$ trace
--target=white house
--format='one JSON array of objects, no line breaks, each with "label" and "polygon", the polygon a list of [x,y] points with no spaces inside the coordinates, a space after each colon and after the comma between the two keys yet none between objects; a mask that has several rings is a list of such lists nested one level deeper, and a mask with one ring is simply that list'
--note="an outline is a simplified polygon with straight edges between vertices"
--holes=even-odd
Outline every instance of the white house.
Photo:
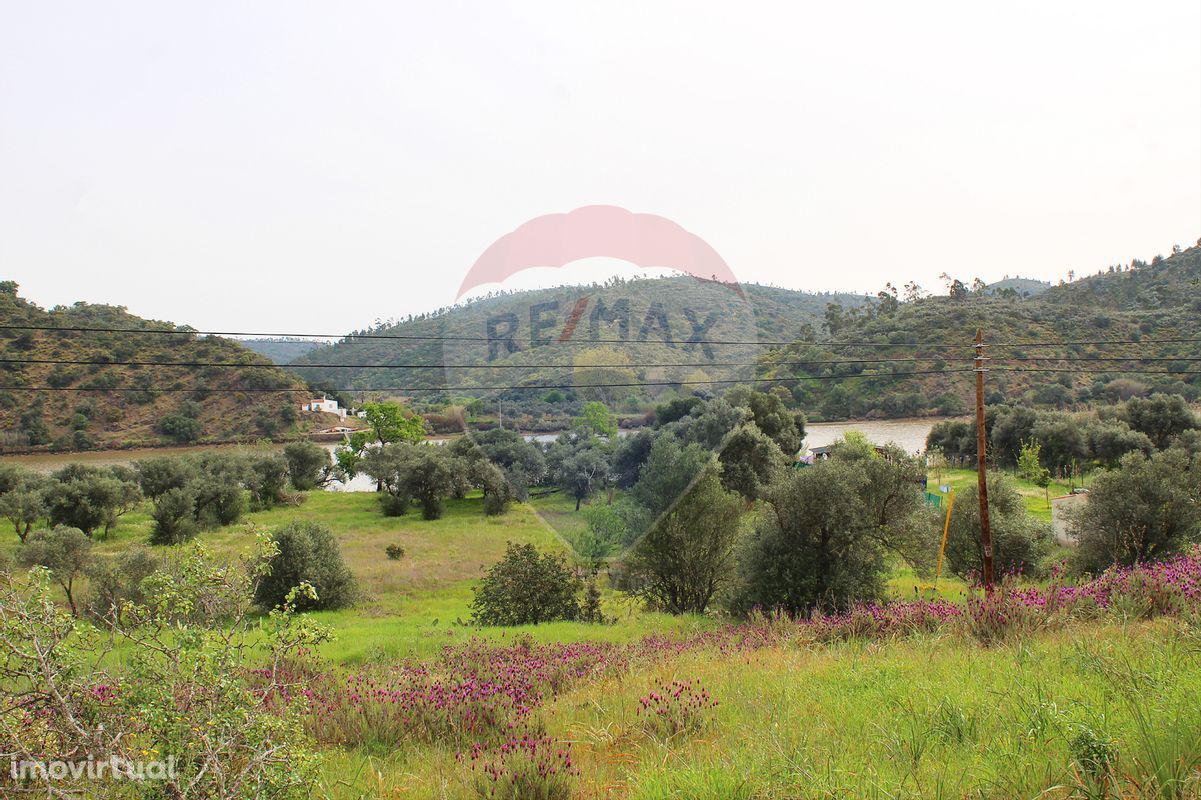
[{"label": "white house", "polygon": [[301,411],[329,413],[334,414],[344,419],[347,414],[346,410],[340,407],[336,399],[327,398],[323,397],[312,399],[301,406]]}]

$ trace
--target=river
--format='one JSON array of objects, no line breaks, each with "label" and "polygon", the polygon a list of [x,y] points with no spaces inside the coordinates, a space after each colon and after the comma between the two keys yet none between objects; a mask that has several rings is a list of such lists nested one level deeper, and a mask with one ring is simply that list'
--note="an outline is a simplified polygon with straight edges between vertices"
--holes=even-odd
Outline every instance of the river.
[{"label": "river", "polygon": [[[259,445],[213,445],[193,447],[170,447],[0,456],[0,461],[20,464],[41,472],[50,472],[69,463],[84,463],[96,465],[128,464],[140,460],[163,456],[193,454],[199,452],[258,452],[281,449],[280,445],[263,444]],[[806,425],[805,449],[828,445],[849,431],[859,431],[870,441],[881,444],[893,442],[911,454],[924,450],[926,437],[937,418],[914,419],[813,423]],[[363,474],[346,484],[335,483],[329,488],[340,491],[374,491],[374,482]],[[526,439],[545,443],[557,439],[558,433],[527,434]],[[450,440],[447,436],[429,439],[433,443],[443,444]],[[337,443],[322,443],[332,453]],[[622,429],[621,435],[630,433]]]}]

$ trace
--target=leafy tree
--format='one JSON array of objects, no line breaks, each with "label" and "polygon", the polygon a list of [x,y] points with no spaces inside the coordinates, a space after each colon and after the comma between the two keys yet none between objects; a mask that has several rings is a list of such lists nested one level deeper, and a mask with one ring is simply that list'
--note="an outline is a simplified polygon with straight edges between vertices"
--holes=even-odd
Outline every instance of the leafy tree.
[{"label": "leafy tree", "polygon": [[638,586],[637,593],[654,606],[673,614],[704,613],[716,593],[728,584],[734,563],[734,545],[737,537],[742,506],[738,496],[721,488],[720,467],[710,463],[703,470],[681,501],[655,521],[645,535],[631,550],[626,563]]},{"label": "leafy tree", "polygon": [[[245,483],[250,493],[253,506],[258,509],[271,508],[287,499],[287,485],[289,481],[290,466],[285,454],[265,454],[248,458]],[[318,448],[325,454],[327,467],[329,464],[329,454],[322,448]]]},{"label": "leafy tree", "polygon": [[150,537],[150,543],[154,545],[167,545],[178,544],[193,538],[198,530],[194,517],[195,493],[187,486],[168,489],[155,498],[152,514],[154,522]]},{"label": "leafy tree", "polygon": [[1150,456],[1155,447],[1145,433],[1132,430],[1124,421],[1117,419],[1095,420],[1087,426],[1086,433],[1089,449],[1093,459],[1100,465],[1110,468],[1116,467],[1122,458],[1128,453],[1138,451]]},{"label": "leafy tree", "polygon": [[[998,575],[1021,573],[1035,578],[1042,573],[1042,560],[1048,551],[1052,540],[1050,526],[1034,518],[1027,512],[1024,501],[1010,480],[999,474],[991,473],[987,476],[990,524],[994,554],[994,567]],[[957,495],[951,514],[946,550],[946,562],[953,573],[964,579],[975,579],[982,573],[983,559],[978,490],[973,485]]]},{"label": "leafy tree", "polygon": [[719,457],[722,466],[721,479],[724,488],[739,494],[749,501],[758,498],[763,490],[777,479],[787,460],[776,443],[757,427],[754,422],[747,422],[735,429],[724,442]]},{"label": "leafy tree", "polygon": [[882,596],[885,567],[884,548],[861,496],[869,480],[860,467],[850,459],[830,459],[787,475],[767,491],[768,506],[756,522],[754,532],[747,543],[742,561],[743,586],[734,605],[743,612],[756,607],[782,610],[793,616],[819,609],[829,611],[844,610],[856,602],[872,600]]},{"label": "leafy tree", "polygon": [[655,515],[665,512],[682,497],[689,486],[711,459],[711,454],[700,444],[683,445],[669,432],[661,432],[656,438],[632,492],[633,497]]},{"label": "leafy tree", "polygon": [[471,605],[473,621],[478,625],[495,626],[508,626],[577,619],[580,615],[579,594],[582,583],[562,555],[539,552],[533,544],[516,544],[509,542],[503,557],[487,571],[480,585],[474,589],[474,598]]},{"label": "leafy tree", "polygon": [[327,449],[313,442],[301,441],[286,445],[283,452],[287,467],[287,472],[293,487],[299,491],[309,491],[326,485],[332,477],[333,465],[330,453]]},{"label": "leafy tree", "polygon": [[676,398],[655,407],[655,417],[656,425],[661,427],[689,415],[696,407],[702,403],[702,398],[695,396]]},{"label": "leafy tree", "polygon": [[343,608],[353,604],[357,591],[354,576],[344,562],[337,540],[329,528],[319,523],[298,520],[276,530],[271,537],[277,551],[268,561],[270,572],[261,579],[254,594],[256,604],[267,611],[284,605],[295,588],[306,582],[315,590],[315,596],[303,595],[293,599],[296,610],[323,610]]},{"label": "leafy tree", "polygon": [[[999,465],[1016,465],[1023,443],[1034,438],[1034,428],[1038,421],[1038,413],[1032,409],[1022,406],[1003,408],[998,414],[992,427],[989,442],[990,446],[989,457]],[[975,431],[973,426],[970,448],[974,455],[976,444],[974,439]]]},{"label": "leafy tree", "polygon": [[587,433],[603,436],[615,436],[618,428],[616,418],[603,403],[594,401],[584,404],[579,415],[573,423],[574,427]]},{"label": "leafy tree", "polygon": [[1032,432],[1032,438],[1040,442],[1042,463],[1057,470],[1064,471],[1080,461],[1085,460],[1090,456],[1085,426],[1078,420],[1060,411],[1040,414]]},{"label": "leafy tree", "polygon": [[135,467],[143,494],[150,499],[156,499],[170,489],[182,488],[197,476],[197,465],[189,459],[174,457],[159,457],[136,462]]},{"label": "leafy tree", "polygon": [[24,567],[43,567],[62,588],[73,616],[78,616],[73,590],[74,580],[84,572],[90,561],[92,541],[79,529],[63,526],[57,526],[50,530],[35,531],[29,536],[19,550],[19,559]]},{"label": "leafy tree", "polygon": [[1092,484],[1086,505],[1075,515],[1072,529],[1079,545],[1071,560],[1080,572],[1100,572],[1114,564],[1126,565],[1163,558],[1180,551],[1201,537],[1201,490],[1198,486],[1197,464],[1183,448],[1171,448],[1148,457],[1139,452],[1129,454],[1121,460],[1119,470],[1102,474]]},{"label": "leafy tree", "polygon": [[485,514],[491,516],[503,514],[515,498],[515,492],[504,472],[496,465],[486,460],[481,459],[470,464],[469,469],[471,483],[481,489],[483,493]]},{"label": "leafy tree", "polygon": [[650,431],[644,430],[625,437],[618,442],[613,458],[612,467],[616,487],[627,490],[636,484],[642,467],[649,456],[655,437]]},{"label": "leafy tree", "polygon": [[15,531],[20,541],[24,541],[38,521],[47,516],[47,509],[44,496],[47,481],[39,474],[11,465],[0,465],[0,515],[12,522]]},{"label": "leafy tree", "polygon": [[711,451],[718,449],[728,434],[743,421],[747,414],[746,410],[733,407],[723,399],[707,400],[694,408],[690,414],[663,428],[672,433],[684,444],[696,443]]},{"label": "leafy tree", "polygon": [[523,499],[527,496],[529,487],[540,484],[546,474],[546,460],[541,450],[535,443],[528,442],[519,432],[498,428],[492,430],[474,433],[459,440],[466,442],[473,442],[488,460],[503,470],[518,498]]},{"label": "leafy tree", "polygon": [[45,500],[51,525],[77,528],[90,538],[98,528],[103,527],[105,534],[116,524],[118,518],[132,508],[141,496],[136,483],[120,480],[108,469],[80,464],[71,464],[55,473],[45,490]]},{"label": "leafy tree", "polygon": [[343,482],[353,479],[362,469],[364,460],[368,454],[371,441],[371,434],[365,431],[358,431],[351,434],[348,442],[335,448],[334,455],[335,464],[334,475]]},{"label": "leafy tree", "polygon": [[608,458],[601,448],[586,444],[577,448],[560,462],[556,479],[558,486],[569,493],[576,501],[575,510],[580,510],[581,502],[608,484],[610,467]]},{"label": "leafy tree", "polygon": [[1158,450],[1166,449],[1173,438],[1187,430],[1201,427],[1196,416],[1188,406],[1184,398],[1178,395],[1155,394],[1148,398],[1132,398],[1123,405],[1119,413],[1121,418],[1133,429],[1147,435]]},{"label": "leafy tree", "polygon": [[384,446],[370,452],[364,461],[364,471],[380,484],[389,497],[382,500],[386,515],[400,515],[405,513],[409,502],[415,500],[421,504],[424,518],[430,520],[442,517],[444,499],[455,492],[460,478],[455,472],[448,454],[439,446],[399,443]]},{"label": "leafy tree", "polygon": [[745,386],[739,386],[726,395],[726,399],[731,405],[746,408],[750,411],[751,419],[758,428],[773,441],[786,456],[795,456],[799,451],[805,435],[805,418],[803,414],[791,412],[786,408],[782,399],[778,394],[755,391]]},{"label": "leafy tree", "polygon": [[235,481],[228,475],[217,473],[203,475],[197,479],[188,487],[194,499],[193,513],[196,522],[203,527],[208,528],[230,525],[238,521],[246,509],[246,498],[240,483]]},{"label": "leafy tree", "polygon": [[128,604],[144,604],[148,599],[142,585],[143,581],[159,569],[159,560],[144,547],[133,547],[125,550],[119,556],[92,562],[88,570],[90,590],[85,611],[94,618],[111,622],[119,621]]},{"label": "leafy tree", "polygon": [[404,406],[395,402],[364,403],[363,409],[376,441],[381,445],[397,442],[417,443],[423,441],[425,436],[425,427],[423,419]]},{"label": "leafy tree", "polygon": [[[1017,470],[1019,476],[1034,483],[1048,492],[1051,479],[1051,473],[1047,468],[1042,466],[1041,459],[1041,444],[1036,440],[1023,444],[1018,456]],[[1047,501],[1049,506],[1049,495]]]}]

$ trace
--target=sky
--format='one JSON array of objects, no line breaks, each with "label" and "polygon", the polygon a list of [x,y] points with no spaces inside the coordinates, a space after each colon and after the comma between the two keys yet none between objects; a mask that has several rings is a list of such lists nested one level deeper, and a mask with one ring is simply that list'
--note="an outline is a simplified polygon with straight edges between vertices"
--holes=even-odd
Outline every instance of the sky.
[{"label": "sky", "polygon": [[[772,3],[355,2],[0,2],[0,277],[20,282],[23,295],[44,306],[83,300],[124,305],[138,315],[219,331],[341,332],[454,303],[466,271],[493,242],[532,218],[601,203],[666,217],[714,247],[740,280],[814,291],[876,292],[888,281],[942,291],[941,273],[992,281],[1010,275],[1056,280],[1190,245],[1201,235],[1201,14],[1198,2]],[[591,259],[563,270],[533,269],[509,279],[506,289],[644,272],[611,259]]]}]

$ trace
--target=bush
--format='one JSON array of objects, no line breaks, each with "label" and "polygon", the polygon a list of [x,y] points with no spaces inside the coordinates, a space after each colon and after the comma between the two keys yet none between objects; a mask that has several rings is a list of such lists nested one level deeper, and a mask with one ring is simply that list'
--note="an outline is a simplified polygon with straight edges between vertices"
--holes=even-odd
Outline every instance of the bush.
[{"label": "bush", "polygon": [[[1041,574],[1043,559],[1050,547],[1052,538],[1050,526],[1029,515],[1021,496],[1011,482],[1003,476],[991,472],[988,477],[988,493],[991,531],[994,553],[994,567],[998,576],[1020,573],[1033,577]],[[958,494],[952,510],[946,548],[946,562],[953,573],[966,580],[974,580],[981,575],[983,562],[978,489],[974,485]]]},{"label": "bush", "polygon": [[332,467],[332,458],[330,452],[314,442],[304,441],[287,444],[283,451],[283,456],[286,461],[287,473],[293,487],[299,491],[308,491],[321,487],[328,481]]},{"label": "bush", "polygon": [[406,552],[404,547],[398,544],[390,544],[386,546],[385,551],[386,555],[389,560],[399,560],[403,558]]},{"label": "bush", "polygon": [[1071,560],[1076,571],[1098,573],[1115,564],[1129,566],[1141,561],[1158,559],[1180,552],[1191,542],[1197,540],[1201,521],[1201,492],[1197,485],[1197,476],[1188,453],[1178,447],[1148,457],[1139,452],[1125,456],[1118,471],[1101,474],[1092,485],[1086,505],[1075,515],[1071,527],[1079,545]]},{"label": "bush", "polygon": [[141,583],[158,569],[158,560],[144,547],[135,547],[125,551],[118,558],[112,558],[93,564],[89,570],[90,592],[86,607],[87,613],[98,619],[120,620],[124,607],[130,603],[143,604],[147,599]]},{"label": "bush", "polygon": [[199,439],[202,432],[202,425],[197,419],[178,413],[173,413],[163,417],[159,424],[159,429],[162,434],[173,441],[180,444],[192,443]]},{"label": "bush", "polygon": [[291,590],[303,583],[309,583],[317,593],[315,598],[301,596],[296,599],[296,610],[338,609],[352,605],[357,594],[354,576],[344,562],[337,540],[329,528],[314,522],[295,521],[275,531],[272,538],[278,552],[269,560],[270,572],[260,581],[255,593],[255,603],[267,610],[282,606]]},{"label": "bush", "polygon": [[156,499],[152,513],[154,523],[149,542],[154,545],[169,545],[178,544],[193,538],[198,531],[194,516],[195,496],[188,487],[177,487],[165,491]]},{"label": "bush", "polygon": [[579,594],[581,582],[562,555],[540,553],[534,545],[509,543],[503,558],[489,569],[480,586],[476,587],[472,604],[473,620],[478,625],[506,625],[536,624],[558,620],[574,620],[580,616]]}]

